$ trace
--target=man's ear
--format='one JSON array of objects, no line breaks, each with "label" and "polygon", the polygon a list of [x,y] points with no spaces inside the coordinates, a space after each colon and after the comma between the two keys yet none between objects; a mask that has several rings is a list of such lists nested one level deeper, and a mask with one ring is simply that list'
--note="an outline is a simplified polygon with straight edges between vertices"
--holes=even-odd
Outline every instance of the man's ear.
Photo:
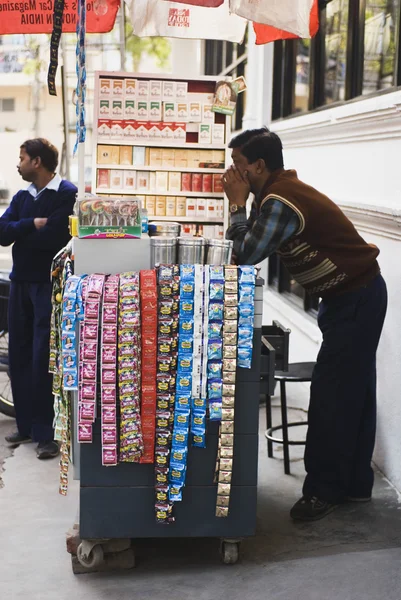
[{"label": "man's ear", "polygon": [[34,168],[40,168],[42,164],[41,158],[40,157],[36,157],[32,160]]},{"label": "man's ear", "polygon": [[257,174],[261,174],[266,169],[266,165],[264,160],[261,158],[259,158],[256,162],[256,170]]}]

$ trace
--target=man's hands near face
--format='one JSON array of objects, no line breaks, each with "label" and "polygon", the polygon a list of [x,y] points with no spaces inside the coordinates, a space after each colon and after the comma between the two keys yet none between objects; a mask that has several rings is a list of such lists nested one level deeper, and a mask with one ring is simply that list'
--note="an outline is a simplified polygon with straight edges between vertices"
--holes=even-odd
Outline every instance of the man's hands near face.
[{"label": "man's hands near face", "polygon": [[245,207],[250,193],[250,186],[247,174],[245,171],[243,176],[233,164],[230,168],[228,168],[222,177],[222,182],[224,190],[228,198],[230,204],[235,204],[239,206]]},{"label": "man's hands near face", "polygon": [[47,223],[48,219],[46,218],[35,218],[34,220],[34,224],[36,229],[39,230],[44,227]]}]

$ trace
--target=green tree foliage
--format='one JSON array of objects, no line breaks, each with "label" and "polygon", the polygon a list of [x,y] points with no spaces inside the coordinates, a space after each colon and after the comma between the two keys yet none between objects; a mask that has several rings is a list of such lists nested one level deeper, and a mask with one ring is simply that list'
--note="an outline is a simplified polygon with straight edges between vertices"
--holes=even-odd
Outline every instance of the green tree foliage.
[{"label": "green tree foliage", "polygon": [[133,70],[138,72],[141,58],[144,54],[155,58],[157,67],[164,69],[168,67],[171,50],[171,45],[168,39],[161,37],[141,38],[133,34],[132,26],[128,19],[126,19],[125,34],[126,52],[132,56],[133,62]]}]

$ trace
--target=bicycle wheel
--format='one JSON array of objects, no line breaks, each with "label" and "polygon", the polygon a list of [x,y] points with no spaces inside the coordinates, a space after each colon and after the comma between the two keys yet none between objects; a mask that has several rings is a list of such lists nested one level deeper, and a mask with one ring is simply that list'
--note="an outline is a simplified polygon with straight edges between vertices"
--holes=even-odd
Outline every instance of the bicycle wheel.
[{"label": "bicycle wheel", "polygon": [[8,333],[3,330],[0,334],[0,413],[10,417],[15,417],[15,412],[11,389],[11,384],[9,376],[8,361]]}]

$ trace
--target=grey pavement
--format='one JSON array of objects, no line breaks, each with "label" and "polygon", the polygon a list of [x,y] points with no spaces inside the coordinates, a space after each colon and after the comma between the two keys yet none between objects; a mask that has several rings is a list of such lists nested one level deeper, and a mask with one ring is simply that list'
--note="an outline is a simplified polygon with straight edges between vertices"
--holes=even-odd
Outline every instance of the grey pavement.
[{"label": "grey pavement", "polygon": [[[401,510],[400,495],[380,473],[376,473],[374,500],[368,505],[344,505],[323,520],[309,524],[293,524],[287,513],[299,496],[303,478],[302,448],[292,449],[291,477],[283,475],[282,451],[276,450],[274,459],[267,459],[265,442],[261,426],[260,445],[258,519],[257,536],[242,542],[240,563],[226,567],[219,562],[217,540],[134,540],[138,566],[132,571],[73,576],[65,544],[65,533],[74,521],[78,503],[78,484],[72,481],[67,498],[58,496],[58,462],[41,462],[36,459],[33,445],[20,446],[5,462],[4,486],[0,491],[0,537],[1,551],[0,572],[0,597],[9,600],[65,600],[73,598],[80,600],[157,600],[168,597],[178,597],[188,600],[353,600],[399,600],[401,596]],[[297,410],[291,416],[298,419],[306,414]],[[0,421],[0,434],[9,426]],[[261,408],[261,424],[265,421]],[[290,391],[296,394],[295,384]]]}]

